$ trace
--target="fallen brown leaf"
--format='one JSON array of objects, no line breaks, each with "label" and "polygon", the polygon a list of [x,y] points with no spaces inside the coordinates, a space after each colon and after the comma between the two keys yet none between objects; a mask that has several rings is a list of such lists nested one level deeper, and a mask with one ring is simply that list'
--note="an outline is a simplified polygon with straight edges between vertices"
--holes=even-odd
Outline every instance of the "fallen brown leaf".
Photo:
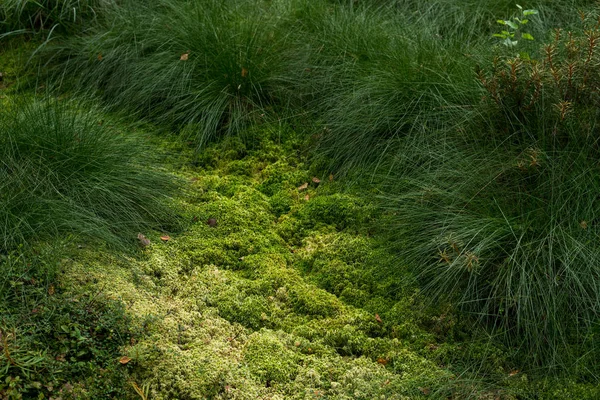
[{"label": "fallen brown leaf", "polygon": [[580,222],[580,224],[581,228],[585,230],[585,228],[586,230],[588,226],[586,221],[584,220]]},{"label": "fallen brown leaf", "polygon": [[162,236],[161,235],[160,239],[165,242],[167,242],[171,239],[170,236],[166,235]]},{"label": "fallen brown leaf", "polygon": [[249,72],[247,68],[242,68],[241,72],[241,76],[243,77],[247,77],[248,76],[248,72]]},{"label": "fallen brown leaf", "polygon": [[138,235],[137,237],[140,242],[140,244],[144,247],[148,246],[151,243],[149,239],[146,238],[142,233],[138,233]]},{"label": "fallen brown leaf", "polygon": [[307,201],[311,198],[310,197],[307,193],[304,198],[306,202]]},{"label": "fallen brown leaf", "polygon": [[130,362],[131,360],[132,359],[126,356],[122,356],[119,360],[120,363],[124,365]]},{"label": "fallen brown leaf", "polygon": [[382,365],[387,365],[388,361],[387,359],[383,358],[379,358],[377,359],[377,363],[378,363]]},{"label": "fallen brown leaf", "polygon": [[301,191],[306,190],[308,187],[308,182],[305,183],[298,187],[298,190]]},{"label": "fallen brown leaf", "polygon": [[103,56],[102,53],[99,53],[97,57],[98,62],[99,61],[102,61],[103,60]]},{"label": "fallen brown leaf", "polygon": [[207,224],[211,227],[216,227],[217,225],[217,220],[214,218],[209,218],[207,222]]},{"label": "fallen brown leaf", "polygon": [[381,317],[377,314],[375,314],[375,318],[377,322],[382,323],[382,321]]},{"label": "fallen brown leaf", "polygon": [[419,387],[419,390],[425,395],[429,395],[430,391],[430,389],[428,388]]},{"label": "fallen brown leaf", "polygon": [[312,180],[312,182],[317,183],[317,184],[321,182],[321,180],[316,177],[313,177]]},{"label": "fallen brown leaf", "polygon": [[183,61],[187,61],[189,58],[189,51],[188,53],[184,53],[180,56],[180,60]]}]

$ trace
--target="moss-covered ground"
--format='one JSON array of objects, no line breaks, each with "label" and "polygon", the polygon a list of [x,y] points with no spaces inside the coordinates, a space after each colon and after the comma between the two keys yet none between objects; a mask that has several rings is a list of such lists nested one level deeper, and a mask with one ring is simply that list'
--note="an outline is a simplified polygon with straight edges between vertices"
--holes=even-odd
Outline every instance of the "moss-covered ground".
[{"label": "moss-covered ground", "polygon": [[[139,386],[149,385],[151,399],[247,398],[416,398],[449,382],[454,374],[422,354],[425,347],[437,348],[435,335],[422,329],[427,319],[413,289],[398,285],[396,280],[378,281],[373,272],[392,260],[365,228],[366,222],[377,217],[367,203],[356,197],[338,192],[337,183],[326,177],[317,184],[302,161],[301,146],[292,133],[264,127],[250,149],[236,138],[205,151],[197,167],[184,167],[176,172],[190,182],[181,200],[190,225],[187,231],[161,239],[162,232],[144,232],[151,242],[136,255],[120,258],[86,245],[64,260],[63,288],[94,287],[102,296],[123,303],[139,337],[121,348],[122,354],[132,360],[122,366]],[[286,135],[284,145],[276,141]]]},{"label": "moss-covered ground", "polygon": [[[369,195],[349,188],[334,173],[317,175],[305,159],[306,135],[285,124],[266,121],[249,129],[243,139],[232,137],[208,147],[197,157],[185,142],[161,138],[146,125],[148,139],[164,157],[164,167],[184,183],[177,199],[186,228],[178,232],[140,232],[151,242],[143,247],[134,236],[126,253],[93,241],[66,238],[42,245],[31,256],[3,255],[2,262],[8,273],[2,283],[5,303],[0,312],[0,398],[100,399],[105,398],[180,399],[362,399],[474,398],[491,399],[532,398],[596,398],[598,391],[590,384],[531,382],[526,374],[512,368],[506,350],[492,345],[448,306],[427,307],[410,275],[387,247],[385,234],[378,231],[378,221],[387,217],[371,205]],[[21,47],[2,53],[0,68],[4,73],[0,98],[12,96],[16,75],[13,61],[19,57]]]}]

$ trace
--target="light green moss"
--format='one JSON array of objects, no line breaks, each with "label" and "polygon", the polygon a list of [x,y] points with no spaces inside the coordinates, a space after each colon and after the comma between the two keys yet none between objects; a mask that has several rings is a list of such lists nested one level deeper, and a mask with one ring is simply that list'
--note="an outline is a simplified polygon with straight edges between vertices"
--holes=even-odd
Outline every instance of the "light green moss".
[{"label": "light green moss", "polygon": [[244,360],[253,375],[259,377],[261,381],[269,385],[273,382],[284,383],[294,380],[298,372],[298,365],[299,358],[297,353],[286,346],[286,344],[274,331],[262,330],[252,334],[246,343],[244,349]]},{"label": "light green moss", "polygon": [[[311,175],[291,165],[280,148],[264,138],[250,146],[238,140],[209,148],[210,157],[197,169],[179,171],[190,183],[190,190],[182,195],[181,204],[192,221],[185,233],[173,234],[168,242],[160,241],[161,232],[146,232],[152,243],[134,256],[118,258],[92,249],[76,251],[73,260],[65,263],[71,284],[95,282],[109,297],[124,302],[140,339],[122,351],[133,360],[127,366],[134,382],[150,385],[152,399],[258,399],[416,399],[470,392],[492,395],[484,386],[459,380],[453,371],[456,364],[484,358],[489,374],[508,374],[501,349],[461,342],[459,322],[450,310],[425,306],[408,272],[398,269],[382,274],[397,263],[385,245],[369,235],[363,225],[375,216],[367,203],[348,194],[338,194],[327,181],[300,191],[297,187]],[[509,398],[508,390],[521,390],[521,386],[505,381],[492,393]],[[209,217],[218,220],[214,228],[207,224]]]}]

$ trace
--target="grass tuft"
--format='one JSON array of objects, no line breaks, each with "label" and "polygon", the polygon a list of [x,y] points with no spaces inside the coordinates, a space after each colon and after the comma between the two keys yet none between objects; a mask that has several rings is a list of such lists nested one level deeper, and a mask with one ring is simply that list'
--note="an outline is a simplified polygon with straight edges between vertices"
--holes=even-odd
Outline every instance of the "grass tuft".
[{"label": "grass tuft", "polygon": [[126,4],[115,12],[109,26],[91,36],[78,38],[66,43],[60,51],[64,58],[59,68],[67,76],[76,75],[80,77],[79,87],[99,91],[104,99],[115,107],[177,127],[191,126],[201,146],[218,135],[239,132],[263,112],[264,108],[289,99],[287,84],[298,71],[293,50],[288,48],[289,33],[282,29],[285,15],[279,15],[275,5],[271,6],[241,0],[225,3],[214,0],[205,0],[200,2],[182,1],[145,5],[136,3]]},{"label": "grass tuft", "polygon": [[49,33],[56,32],[73,34],[83,31],[91,22],[95,21],[104,9],[115,4],[115,0],[3,0],[0,4],[0,34],[7,33],[13,34],[18,33]]},{"label": "grass tuft", "polygon": [[125,135],[94,112],[74,103],[63,103],[56,101],[24,101],[9,105],[0,119],[0,249],[5,251],[18,245],[67,233],[94,237],[123,245],[123,237],[135,238],[136,232],[152,227],[156,228],[175,219],[168,207],[166,194],[174,187],[172,177],[151,168],[140,137]]}]

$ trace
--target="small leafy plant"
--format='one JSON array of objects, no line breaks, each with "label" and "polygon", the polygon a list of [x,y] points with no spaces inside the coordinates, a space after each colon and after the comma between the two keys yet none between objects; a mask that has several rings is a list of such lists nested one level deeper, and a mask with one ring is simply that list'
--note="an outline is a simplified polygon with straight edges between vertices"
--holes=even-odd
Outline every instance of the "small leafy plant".
[{"label": "small leafy plant", "polygon": [[516,47],[520,39],[532,41],[534,40],[533,34],[523,31],[524,26],[529,23],[529,17],[538,14],[538,11],[534,9],[523,9],[523,7],[517,4],[517,6],[521,13],[521,17],[513,17],[507,20],[500,19],[496,22],[506,28],[499,33],[492,34],[495,37],[501,39],[502,44],[510,48]]}]

